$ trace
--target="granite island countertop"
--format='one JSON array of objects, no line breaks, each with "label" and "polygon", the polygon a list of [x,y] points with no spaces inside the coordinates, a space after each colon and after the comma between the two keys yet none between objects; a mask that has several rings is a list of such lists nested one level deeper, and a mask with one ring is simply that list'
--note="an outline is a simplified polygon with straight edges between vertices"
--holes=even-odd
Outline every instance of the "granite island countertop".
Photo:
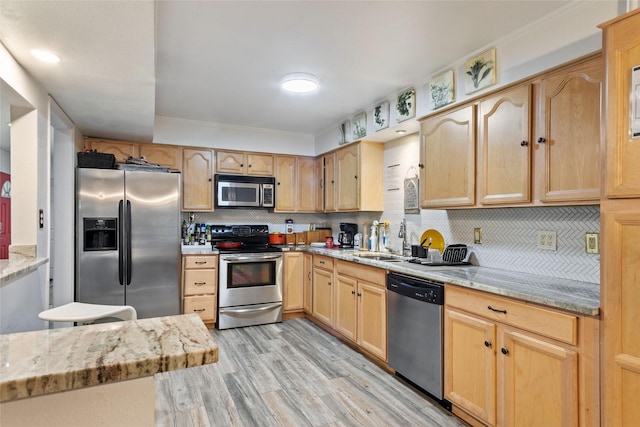
[{"label": "granite island countertop", "polygon": [[213,363],[218,361],[218,347],[198,315],[190,314],[109,323],[0,335],[0,402],[8,401],[149,376],[159,373]]},{"label": "granite island countertop", "polygon": [[305,246],[288,249],[293,250],[300,250],[344,260],[382,268],[389,271],[442,282],[465,287],[561,309],[584,315],[595,316],[599,315],[600,299],[600,284],[510,271],[473,265],[465,266],[445,267],[427,266],[410,263],[405,260],[398,262],[381,261],[364,257],[356,251]]}]

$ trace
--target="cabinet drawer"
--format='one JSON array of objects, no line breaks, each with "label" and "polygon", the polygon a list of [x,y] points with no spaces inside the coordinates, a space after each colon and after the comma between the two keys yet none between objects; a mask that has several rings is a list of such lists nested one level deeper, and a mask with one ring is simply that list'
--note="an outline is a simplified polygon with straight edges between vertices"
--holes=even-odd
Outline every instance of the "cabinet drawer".
[{"label": "cabinet drawer", "polygon": [[578,317],[565,313],[558,312],[554,310],[536,306],[529,304],[476,291],[466,289],[447,284],[445,290],[445,302],[447,306],[456,307],[489,319],[526,330],[573,345],[577,345],[578,323]]},{"label": "cabinet drawer", "polygon": [[203,321],[215,321],[216,317],[216,300],[214,295],[208,296],[194,296],[184,297],[183,302],[183,314],[198,314]]},{"label": "cabinet drawer", "polygon": [[184,266],[185,269],[213,269],[217,268],[218,260],[218,256],[186,256]]},{"label": "cabinet drawer", "polygon": [[357,264],[357,263],[347,261],[337,260],[336,263],[336,270],[338,274],[348,276],[382,286],[382,287],[386,287],[386,275],[385,270],[379,268]]},{"label": "cabinet drawer", "polygon": [[200,269],[198,270],[185,270],[184,275],[184,295],[190,295],[215,294],[217,286],[217,269]]},{"label": "cabinet drawer", "polygon": [[314,267],[329,270],[333,270],[334,262],[333,258],[325,256],[319,255],[314,255],[313,258],[313,263]]}]

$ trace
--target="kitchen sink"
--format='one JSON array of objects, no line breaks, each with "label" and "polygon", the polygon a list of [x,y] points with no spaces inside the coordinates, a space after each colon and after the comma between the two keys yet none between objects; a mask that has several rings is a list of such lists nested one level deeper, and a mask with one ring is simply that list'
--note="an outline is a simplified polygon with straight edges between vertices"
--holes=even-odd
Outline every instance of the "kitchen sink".
[{"label": "kitchen sink", "polygon": [[355,257],[373,260],[379,261],[390,262],[400,262],[404,261],[404,258],[396,255],[390,254],[368,253],[365,252],[352,255]]}]

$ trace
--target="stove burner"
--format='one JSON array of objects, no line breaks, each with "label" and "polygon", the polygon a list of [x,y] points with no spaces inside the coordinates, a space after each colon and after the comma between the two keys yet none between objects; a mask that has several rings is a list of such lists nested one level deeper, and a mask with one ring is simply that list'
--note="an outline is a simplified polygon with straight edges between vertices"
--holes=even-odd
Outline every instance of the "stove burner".
[{"label": "stove burner", "polygon": [[[281,252],[280,248],[269,245],[269,229],[268,225],[215,225],[211,227],[212,237],[212,247],[222,253],[252,253],[275,252]],[[218,242],[239,242],[243,244],[237,249],[222,249],[215,247]]]}]

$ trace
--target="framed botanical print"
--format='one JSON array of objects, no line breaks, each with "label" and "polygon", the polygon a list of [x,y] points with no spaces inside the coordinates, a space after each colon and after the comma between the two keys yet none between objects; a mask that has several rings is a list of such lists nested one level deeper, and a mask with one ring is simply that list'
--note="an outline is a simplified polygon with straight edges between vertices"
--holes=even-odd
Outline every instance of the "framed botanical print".
[{"label": "framed botanical print", "polygon": [[415,89],[411,89],[404,92],[397,96],[396,103],[396,118],[398,123],[414,117],[416,113],[416,100]]},{"label": "framed botanical print", "polygon": [[348,142],[349,133],[350,129],[350,121],[346,121],[340,124],[339,129],[338,142],[340,145],[344,144]]},{"label": "framed botanical print", "polygon": [[455,101],[454,76],[453,70],[449,70],[433,78],[429,83],[429,90],[431,106],[432,109],[436,109]]},{"label": "framed botanical print", "polygon": [[372,114],[373,118],[373,128],[376,132],[389,127],[389,102],[384,102],[374,107]]},{"label": "framed botanical print", "polygon": [[465,80],[465,88],[466,94],[472,93],[496,83],[496,52],[495,48],[486,51],[470,59],[464,64]]},{"label": "framed botanical print", "polygon": [[353,136],[353,140],[357,140],[366,136],[367,131],[366,126],[366,113],[362,112],[357,115],[353,118],[353,124],[352,128]]}]

